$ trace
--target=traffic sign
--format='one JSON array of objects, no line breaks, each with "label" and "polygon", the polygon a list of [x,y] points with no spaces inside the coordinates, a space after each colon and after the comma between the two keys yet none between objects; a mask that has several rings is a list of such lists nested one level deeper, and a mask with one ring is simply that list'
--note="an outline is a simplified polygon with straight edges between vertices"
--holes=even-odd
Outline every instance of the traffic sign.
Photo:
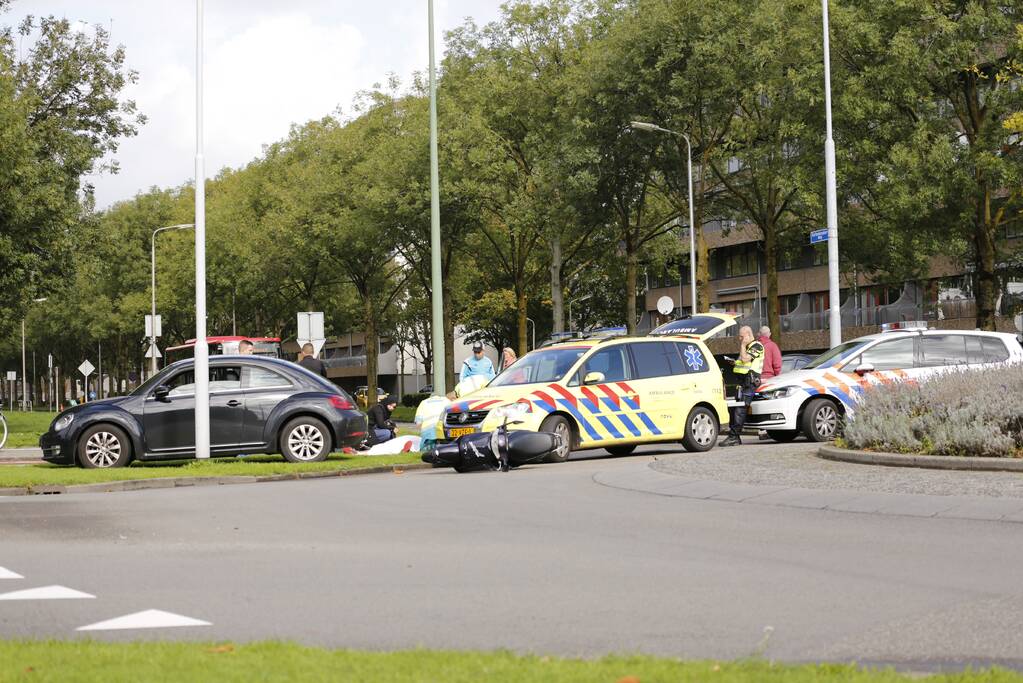
[{"label": "traffic sign", "polygon": [[322,312],[299,312],[297,315],[297,342],[301,346],[307,343],[312,343],[314,350],[314,357],[318,357],[321,350],[325,342],[324,329],[324,321]]},{"label": "traffic sign", "polygon": [[17,379],[17,372],[15,371],[7,371],[7,375],[6,376],[8,381],[16,381]]},{"label": "traffic sign", "polygon": [[814,244],[828,241],[828,228],[822,228],[824,229],[815,230],[810,233],[810,244]]},{"label": "traffic sign", "polygon": [[151,343],[144,357],[147,358],[162,358],[162,355],[157,346]]},{"label": "traffic sign", "polygon": [[150,338],[155,337],[162,337],[162,326],[161,315],[157,314],[155,317],[155,332],[153,329],[153,323],[154,317],[151,315],[145,315],[145,336]]},{"label": "traffic sign", "polygon": [[48,354],[48,368],[52,370],[53,366],[53,358],[52,354]]},{"label": "traffic sign", "polygon": [[93,371],[94,373],[95,367],[87,359],[78,367],[79,372],[87,378]]}]

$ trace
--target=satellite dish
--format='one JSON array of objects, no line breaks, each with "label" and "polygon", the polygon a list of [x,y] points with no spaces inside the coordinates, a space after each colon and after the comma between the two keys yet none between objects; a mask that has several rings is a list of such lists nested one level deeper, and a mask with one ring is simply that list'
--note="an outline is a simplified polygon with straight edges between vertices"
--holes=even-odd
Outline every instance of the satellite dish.
[{"label": "satellite dish", "polygon": [[668,296],[663,296],[658,299],[656,306],[659,313],[663,315],[669,315],[675,308],[672,298]]}]

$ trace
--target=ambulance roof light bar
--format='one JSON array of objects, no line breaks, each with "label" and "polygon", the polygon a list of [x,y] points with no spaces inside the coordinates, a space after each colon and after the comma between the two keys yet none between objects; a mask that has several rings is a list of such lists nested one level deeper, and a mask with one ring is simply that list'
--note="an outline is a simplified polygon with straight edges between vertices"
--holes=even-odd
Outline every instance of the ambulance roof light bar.
[{"label": "ambulance roof light bar", "polygon": [[885,323],[881,325],[881,332],[902,331],[926,331],[928,326],[926,321],[902,321],[900,322]]}]

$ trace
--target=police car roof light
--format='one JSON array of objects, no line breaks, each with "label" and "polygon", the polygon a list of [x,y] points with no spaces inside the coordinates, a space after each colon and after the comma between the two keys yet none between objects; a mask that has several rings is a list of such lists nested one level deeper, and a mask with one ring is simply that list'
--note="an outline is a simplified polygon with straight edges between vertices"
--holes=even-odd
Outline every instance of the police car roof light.
[{"label": "police car roof light", "polygon": [[881,325],[881,332],[900,331],[926,331],[928,326],[926,321],[902,321],[900,322],[885,323]]}]

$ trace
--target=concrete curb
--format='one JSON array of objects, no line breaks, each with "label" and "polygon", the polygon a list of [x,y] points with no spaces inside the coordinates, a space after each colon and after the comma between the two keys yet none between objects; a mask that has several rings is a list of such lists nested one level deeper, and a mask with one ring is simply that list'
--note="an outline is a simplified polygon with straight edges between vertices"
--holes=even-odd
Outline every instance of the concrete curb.
[{"label": "concrete curb", "polygon": [[425,463],[411,463],[402,465],[392,465],[378,466],[348,470],[313,472],[300,472],[260,476],[182,477],[124,480],[89,484],[67,485],[48,484],[26,487],[0,488],[0,496],[49,495],[71,493],[102,493],[186,487],[228,485],[345,477],[359,475],[390,473],[398,474],[410,470],[431,469],[432,465]]},{"label": "concrete curb", "polygon": [[861,464],[878,465],[896,467],[909,467],[951,470],[1023,472],[1023,460],[1007,458],[914,455],[863,451],[844,449],[831,446],[821,446],[816,455],[823,459]]}]

